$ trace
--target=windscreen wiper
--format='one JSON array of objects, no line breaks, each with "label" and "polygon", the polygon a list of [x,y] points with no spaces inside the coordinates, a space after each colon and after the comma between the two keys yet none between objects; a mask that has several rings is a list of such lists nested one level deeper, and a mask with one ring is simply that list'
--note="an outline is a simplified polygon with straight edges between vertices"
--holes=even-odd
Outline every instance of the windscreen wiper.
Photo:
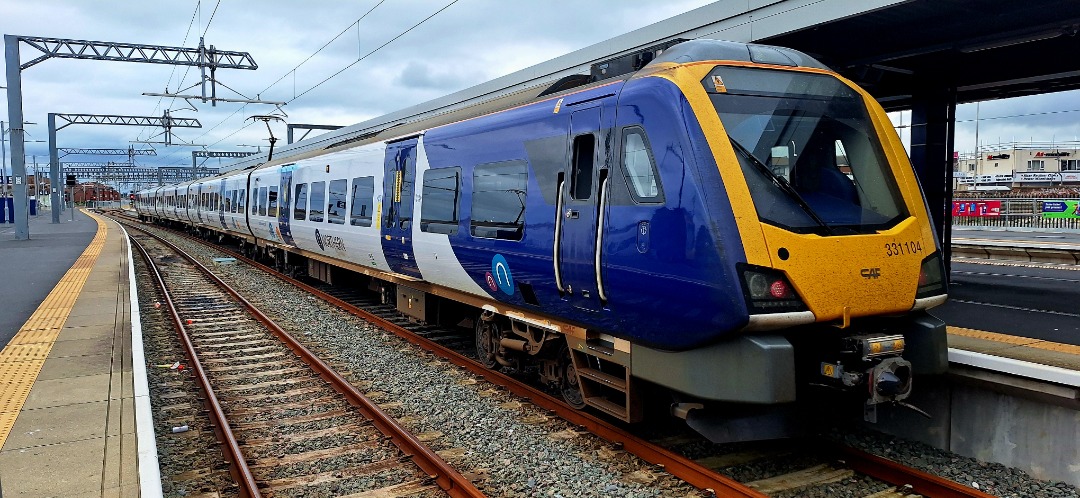
[{"label": "windscreen wiper", "polygon": [[784,179],[775,174],[772,170],[744,147],[729,135],[729,140],[741,154],[749,160],[755,167],[769,178],[779,189],[785,193],[801,207],[811,219],[817,223],[829,235],[835,235],[833,231],[814,211],[798,192]]}]

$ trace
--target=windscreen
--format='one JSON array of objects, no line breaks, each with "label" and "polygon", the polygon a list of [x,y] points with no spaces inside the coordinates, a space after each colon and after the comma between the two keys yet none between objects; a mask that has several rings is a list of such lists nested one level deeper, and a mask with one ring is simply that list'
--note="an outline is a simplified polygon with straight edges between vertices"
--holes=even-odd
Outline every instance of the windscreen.
[{"label": "windscreen", "polygon": [[907,216],[899,191],[861,96],[833,76],[791,71],[724,66],[718,66],[702,81],[725,128],[739,161],[761,220],[796,232],[829,235],[868,233],[891,226]]}]

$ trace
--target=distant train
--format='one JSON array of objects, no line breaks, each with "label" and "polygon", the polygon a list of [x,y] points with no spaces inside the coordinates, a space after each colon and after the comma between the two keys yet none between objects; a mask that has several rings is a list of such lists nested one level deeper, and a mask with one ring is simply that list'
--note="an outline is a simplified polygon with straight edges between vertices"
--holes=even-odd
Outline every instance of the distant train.
[{"label": "distant train", "polygon": [[660,390],[672,396],[671,411],[719,440],[765,437],[785,431],[784,410],[798,402],[838,396],[866,407],[901,402],[911,394],[913,374],[939,374],[947,368],[944,324],[924,311],[947,300],[941,253],[916,176],[886,114],[870,95],[805,54],[785,48],[697,39],[594,65],[592,78],[574,77],[499,109],[481,109],[466,118],[431,117],[214,177],[138,192],[135,204],[142,219],[186,225],[202,233],[233,238],[248,250],[327,282],[356,278],[416,320],[473,326],[478,357],[490,368],[532,366],[575,407],[591,407],[626,421],[638,421]]}]

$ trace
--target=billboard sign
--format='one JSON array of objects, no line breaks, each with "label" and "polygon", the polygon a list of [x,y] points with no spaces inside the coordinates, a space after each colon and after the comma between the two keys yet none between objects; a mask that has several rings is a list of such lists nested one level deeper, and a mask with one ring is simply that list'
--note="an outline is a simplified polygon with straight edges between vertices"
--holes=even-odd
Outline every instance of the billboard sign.
[{"label": "billboard sign", "polygon": [[957,217],[997,217],[1001,215],[1001,200],[987,200],[985,201],[954,201],[952,204],[952,216]]},{"label": "billboard sign", "polygon": [[1067,218],[1076,219],[1080,218],[1080,200],[1045,200],[1040,201],[1043,218]]}]

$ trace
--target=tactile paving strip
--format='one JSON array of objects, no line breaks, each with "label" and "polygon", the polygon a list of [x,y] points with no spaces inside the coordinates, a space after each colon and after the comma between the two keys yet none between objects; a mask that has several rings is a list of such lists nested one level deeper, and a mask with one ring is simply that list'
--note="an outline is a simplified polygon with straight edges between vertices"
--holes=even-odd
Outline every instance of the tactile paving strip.
[{"label": "tactile paving strip", "polygon": [[1008,344],[1075,355],[1080,355],[1080,346],[1053,342],[1042,340],[1008,335],[992,332],[949,326],[947,329],[948,334],[992,341]]},{"label": "tactile paving strip", "polygon": [[54,343],[65,323],[104,246],[108,229],[100,217],[88,213],[97,223],[97,231],[94,238],[82,254],[8,344],[0,353],[0,448],[2,448],[21,410]]}]

